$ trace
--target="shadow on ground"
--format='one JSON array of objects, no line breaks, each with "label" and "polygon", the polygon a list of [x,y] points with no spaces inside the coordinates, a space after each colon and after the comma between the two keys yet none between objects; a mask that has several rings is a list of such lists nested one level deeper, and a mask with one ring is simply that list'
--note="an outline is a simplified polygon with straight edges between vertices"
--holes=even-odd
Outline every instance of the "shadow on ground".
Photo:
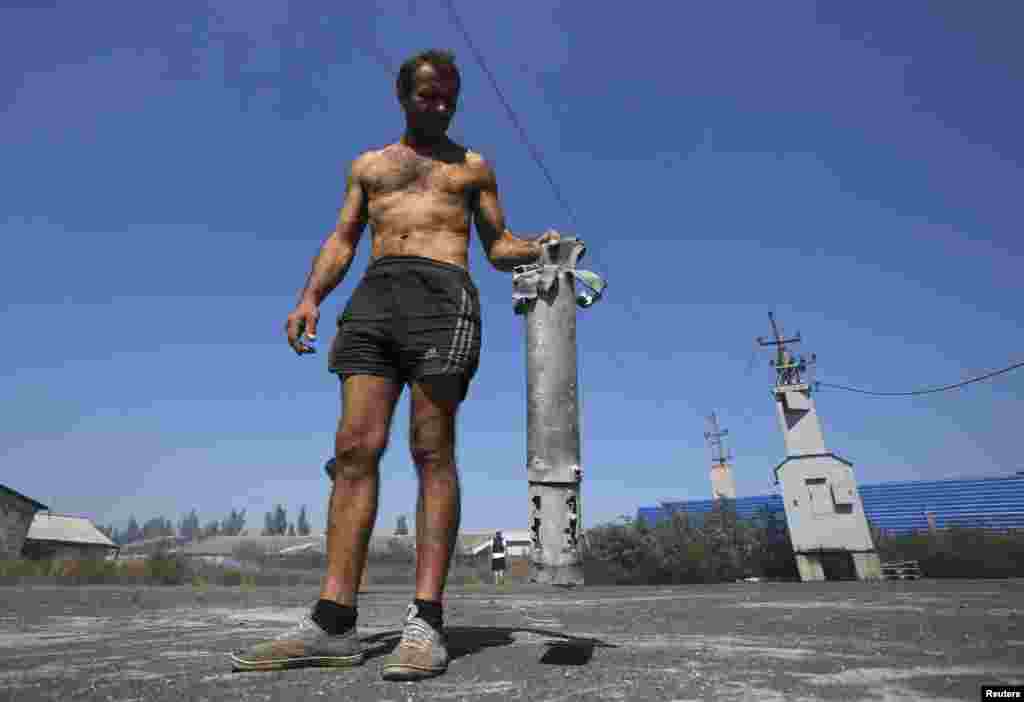
[{"label": "shadow on ground", "polygon": [[[565,633],[533,628],[499,627],[456,627],[445,627],[448,649],[451,660],[475,654],[486,648],[505,646],[515,643],[514,633],[530,634],[552,638],[542,643],[548,648],[539,661],[547,665],[579,666],[587,664],[591,659],[595,648],[618,648],[618,646],[597,639],[573,636]],[[401,630],[376,633],[363,639],[367,660],[390,653],[398,644],[401,636]]]}]

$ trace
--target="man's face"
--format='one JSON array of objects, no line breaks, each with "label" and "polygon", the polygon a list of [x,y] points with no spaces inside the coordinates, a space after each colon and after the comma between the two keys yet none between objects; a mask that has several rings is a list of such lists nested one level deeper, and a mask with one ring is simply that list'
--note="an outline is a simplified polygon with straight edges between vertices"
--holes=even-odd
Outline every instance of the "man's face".
[{"label": "man's face", "polygon": [[454,72],[449,69],[438,69],[429,64],[423,64],[417,70],[414,76],[414,85],[411,92],[402,103],[410,126],[425,136],[440,137],[445,134],[457,109],[458,85]]}]

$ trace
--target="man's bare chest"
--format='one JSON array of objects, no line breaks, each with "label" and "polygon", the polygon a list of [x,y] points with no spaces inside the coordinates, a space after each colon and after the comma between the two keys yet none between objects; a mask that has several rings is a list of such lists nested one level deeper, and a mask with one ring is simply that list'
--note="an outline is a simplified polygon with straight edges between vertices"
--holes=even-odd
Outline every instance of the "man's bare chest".
[{"label": "man's bare chest", "polygon": [[476,190],[478,177],[464,159],[439,159],[424,157],[409,151],[402,151],[394,153],[383,152],[364,173],[364,183],[370,197],[407,192],[412,193],[435,192],[439,194],[466,196]]}]

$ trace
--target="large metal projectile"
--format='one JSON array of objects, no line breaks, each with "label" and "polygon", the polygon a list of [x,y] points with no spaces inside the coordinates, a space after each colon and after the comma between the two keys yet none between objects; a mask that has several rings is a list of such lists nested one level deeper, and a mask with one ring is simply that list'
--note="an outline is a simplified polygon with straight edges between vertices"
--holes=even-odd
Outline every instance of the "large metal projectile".
[{"label": "large metal projectile", "polygon": [[584,579],[581,546],[582,529],[580,440],[577,363],[576,316],[577,301],[572,271],[584,250],[583,242],[567,236],[554,245],[545,246],[541,259],[535,267],[543,281],[538,287],[536,297],[525,302],[519,309],[525,315],[527,387],[527,468],[529,487],[529,508],[532,545],[530,564],[530,581],[563,586],[583,585]]}]

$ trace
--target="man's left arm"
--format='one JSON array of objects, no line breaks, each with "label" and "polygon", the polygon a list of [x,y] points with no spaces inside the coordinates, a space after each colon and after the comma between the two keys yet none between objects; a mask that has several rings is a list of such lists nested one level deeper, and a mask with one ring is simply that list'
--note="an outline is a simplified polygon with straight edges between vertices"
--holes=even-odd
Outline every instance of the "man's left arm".
[{"label": "man's left arm", "polygon": [[536,239],[529,240],[515,236],[506,227],[504,214],[499,200],[495,170],[482,159],[477,167],[481,169],[481,177],[480,184],[473,199],[472,209],[477,231],[486,254],[493,267],[502,272],[510,272],[517,266],[536,262],[540,257],[542,244],[548,241],[558,241],[559,234],[551,229]]}]

